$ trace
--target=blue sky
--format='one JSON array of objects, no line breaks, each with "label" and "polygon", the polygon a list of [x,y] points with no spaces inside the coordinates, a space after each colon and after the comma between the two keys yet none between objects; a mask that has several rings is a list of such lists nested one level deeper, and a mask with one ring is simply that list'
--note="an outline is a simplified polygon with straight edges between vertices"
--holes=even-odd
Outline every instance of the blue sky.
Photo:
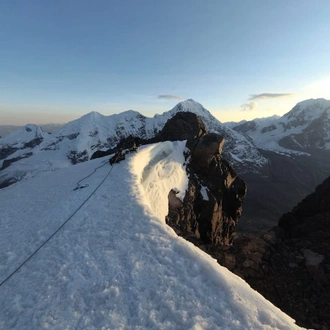
[{"label": "blue sky", "polygon": [[15,124],[55,122],[64,122],[77,118],[90,111],[98,111],[105,115],[133,109],[149,116],[169,110],[182,99],[192,98],[201,103],[221,121],[248,119],[286,113],[300,100],[319,97],[330,99],[330,44],[328,39],[330,28],[330,0],[271,1],[169,0],[109,0],[105,1],[69,0],[46,1],[42,0],[1,0],[0,8],[0,124]]}]

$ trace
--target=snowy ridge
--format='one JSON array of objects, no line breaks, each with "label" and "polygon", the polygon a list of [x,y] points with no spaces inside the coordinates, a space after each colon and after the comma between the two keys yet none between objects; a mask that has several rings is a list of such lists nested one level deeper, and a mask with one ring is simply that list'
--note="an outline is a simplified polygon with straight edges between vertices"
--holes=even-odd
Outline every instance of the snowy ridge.
[{"label": "snowy ridge", "polygon": [[[114,166],[108,178],[54,238],[0,288],[0,329],[137,329],[204,329],[298,329],[293,320],[249,287],[244,281],[217,264],[215,260],[174,233],[164,222],[163,201],[170,188],[185,189],[186,180],[182,165],[184,142],[166,142],[141,148],[141,152],[128,155],[126,160]],[[91,173],[103,163],[105,159],[98,159],[53,172],[41,173],[33,179],[9,187],[0,191],[2,223],[4,229],[0,231],[0,282],[4,279],[67,219],[93,191],[110,171],[108,164],[99,168],[93,175],[84,181],[90,186],[77,191],[73,191],[77,181]]]},{"label": "snowy ridge", "polygon": [[254,143],[258,148],[286,153],[301,154],[309,153],[311,148],[318,149],[330,150],[330,101],[323,99],[311,99],[299,103],[289,112],[281,117],[272,116],[274,117],[257,119],[233,126],[230,124],[237,132],[244,134],[253,140]]}]

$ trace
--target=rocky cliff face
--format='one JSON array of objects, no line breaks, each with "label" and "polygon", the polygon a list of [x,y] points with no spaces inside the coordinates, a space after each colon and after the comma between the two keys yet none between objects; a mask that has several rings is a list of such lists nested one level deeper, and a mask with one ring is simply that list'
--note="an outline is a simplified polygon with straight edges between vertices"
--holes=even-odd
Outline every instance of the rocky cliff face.
[{"label": "rocky cliff face", "polygon": [[172,190],[169,194],[169,212],[166,221],[177,233],[192,240],[201,240],[204,244],[223,245],[229,245],[232,241],[234,237],[238,220],[242,211],[242,206],[246,193],[246,185],[238,176],[226,160],[222,158],[221,154],[224,143],[224,139],[219,134],[211,133],[203,136],[191,139],[187,141],[187,145],[188,151],[186,155],[189,180],[188,189],[182,202],[176,196],[176,192]]}]

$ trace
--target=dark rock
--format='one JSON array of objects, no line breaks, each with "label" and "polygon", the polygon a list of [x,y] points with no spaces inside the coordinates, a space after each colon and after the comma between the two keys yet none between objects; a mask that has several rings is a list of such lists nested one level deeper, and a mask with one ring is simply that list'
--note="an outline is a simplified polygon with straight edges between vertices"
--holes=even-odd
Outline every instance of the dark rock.
[{"label": "dark rock", "polygon": [[[19,160],[27,158],[31,156],[32,156],[33,153],[31,152],[27,153],[26,153],[20,156],[9,159],[5,159],[3,162],[2,167],[1,166],[0,170],[2,170],[8,167],[13,163]],[[8,187],[8,184],[7,185]]]},{"label": "dark rock", "polygon": [[3,159],[7,158],[9,156],[19,149],[9,146],[5,147],[0,149],[0,160]]},{"label": "dark rock", "polygon": [[205,135],[207,132],[207,128],[203,121],[196,114],[188,112],[178,112],[172,118],[168,120],[163,128],[159,134],[155,138],[155,142],[166,141],[171,141],[186,140],[191,139]]},{"label": "dark rock", "polygon": [[5,188],[21,180],[23,178],[19,177],[9,177],[11,178],[3,179],[1,177],[0,185],[0,189]]},{"label": "dark rock", "polygon": [[79,152],[73,150],[69,152],[68,152],[67,156],[68,158],[71,162],[74,165],[78,163],[84,162],[88,160],[88,154],[86,150]]},{"label": "dark rock", "polygon": [[234,270],[236,265],[236,259],[234,254],[228,253],[224,253],[224,263],[227,269],[228,268],[230,270]]},{"label": "dark rock", "polygon": [[40,144],[43,140],[43,138],[41,137],[36,137],[36,138],[24,144],[23,150],[25,148],[31,148],[31,149]]},{"label": "dark rock", "polygon": [[94,159],[104,157],[119,152],[120,150],[129,149],[133,148],[134,144],[137,147],[149,143],[149,141],[141,138],[130,135],[128,137],[124,138],[121,139],[116,146],[116,147],[109,149],[105,151],[98,150],[92,154],[91,159]]},{"label": "dark rock", "polygon": [[264,133],[272,131],[277,129],[277,128],[274,124],[263,128],[261,131],[261,133]]},{"label": "dark rock", "polygon": [[191,150],[186,156],[189,160],[187,166],[187,170],[189,177],[188,189],[182,203],[171,191],[169,195],[169,213],[166,219],[167,224],[186,237],[193,235],[206,244],[221,245],[230,245],[234,237],[238,220],[241,214],[243,201],[246,194],[246,187],[244,182],[237,175],[230,165],[221,156],[224,140],[221,136],[212,133],[201,137],[191,139],[187,141],[187,148]]}]

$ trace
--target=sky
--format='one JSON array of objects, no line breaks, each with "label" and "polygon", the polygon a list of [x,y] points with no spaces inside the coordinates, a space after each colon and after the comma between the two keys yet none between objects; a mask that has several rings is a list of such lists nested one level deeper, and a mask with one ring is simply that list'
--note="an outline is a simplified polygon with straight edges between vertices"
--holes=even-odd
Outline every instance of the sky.
[{"label": "sky", "polygon": [[[215,260],[195,246],[177,235],[165,222],[168,204],[167,198],[169,189],[175,187],[184,193],[187,183],[186,171],[183,166],[185,142],[167,142],[145,146],[137,152],[126,155],[125,161],[110,167],[106,159],[97,159],[60,169],[54,170],[55,157],[47,159],[54,166],[45,171],[40,161],[35,163],[33,176],[21,182],[0,190],[2,229],[0,233],[0,329],[133,329],[193,330],[236,329],[276,329],[287,330],[300,329],[293,320],[264,298],[240,278],[218,264]],[[86,188],[74,190],[79,180]],[[61,156],[66,157],[67,148],[63,148]],[[34,255],[26,261],[36,251]]]},{"label": "sky", "polygon": [[0,8],[0,124],[63,123],[77,118],[93,110],[108,115],[132,109],[148,116],[170,110],[181,100],[191,98],[200,103],[222,122],[270,116],[274,114],[282,115],[290,110],[296,103],[309,98],[330,98],[330,45],[328,38],[330,27],[330,2],[326,0],[275,1],[255,0],[251,1],[185,0],[176,1],[144,0],[60,0],[54,1],[32,0],[1,0]]}]

